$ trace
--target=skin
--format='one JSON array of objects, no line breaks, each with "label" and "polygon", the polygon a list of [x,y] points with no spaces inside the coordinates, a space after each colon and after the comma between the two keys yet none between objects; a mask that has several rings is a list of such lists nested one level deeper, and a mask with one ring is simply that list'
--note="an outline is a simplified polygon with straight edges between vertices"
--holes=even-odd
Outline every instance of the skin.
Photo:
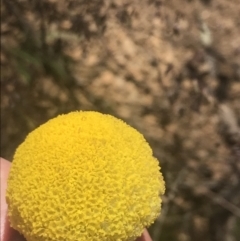
[{"label": "skin", "polygon": [[[1,211],[0,230],[1,230],[0,239],[2,241],[26,241],[23,236],[18,233],[18,232],[11,228],[7,218],[7,206],[5,198],[5,193],[6,191],[8,174],[10,169],[10,162],[2,158],[0,158],[1,176]],[[135,241],[152,241],[152,240],[147,230],[145,229],[141,237],[137,238],[137,240]]]}]

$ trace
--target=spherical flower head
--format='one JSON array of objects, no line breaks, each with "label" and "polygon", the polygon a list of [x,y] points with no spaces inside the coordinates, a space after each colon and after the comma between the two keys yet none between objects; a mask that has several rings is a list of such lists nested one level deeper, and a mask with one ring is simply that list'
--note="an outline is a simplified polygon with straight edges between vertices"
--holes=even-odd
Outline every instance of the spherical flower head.
[{"label": "spherical flower head", "polygon": [[12,227],[22,233],[28,241],[130,241],[141,235],[143,229],[151,224],[160,213],[161,205],[161,196],[164,192],[165,187],[158,161],[152,155],[152,151],[142,135],[122,121],[114,117],[96,112],[73,112],[52,119],[30,133],[16,151],[9,176],[7,192],[7,202],[9,206],[8,214]]}]

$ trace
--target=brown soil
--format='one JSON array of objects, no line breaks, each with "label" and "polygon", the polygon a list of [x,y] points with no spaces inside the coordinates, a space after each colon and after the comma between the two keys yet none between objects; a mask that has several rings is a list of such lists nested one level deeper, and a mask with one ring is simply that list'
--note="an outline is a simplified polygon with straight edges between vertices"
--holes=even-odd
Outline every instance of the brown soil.
[{"label": "brown soil", "polygon": [[183,0],[179,1],[169,0],[162,1],[146,0],[119,0],[77,1],[73,0],[15,1],[3,0],[2,13],[2,20],[1,89],[2,98],[1,105],[2,116],[1,127],[1,155],[11,160],[16,148],[30,131],[51,117],[74,110],[96,110],[114,115],[121,118],[142,132],[153,148],[154,154],[160,161],[167,185],[162,214],[150,229],[153,240],[206,241],[236,241],[240,239],[239,227],[240,223],[240,63],[240,7],[239,0]]}]

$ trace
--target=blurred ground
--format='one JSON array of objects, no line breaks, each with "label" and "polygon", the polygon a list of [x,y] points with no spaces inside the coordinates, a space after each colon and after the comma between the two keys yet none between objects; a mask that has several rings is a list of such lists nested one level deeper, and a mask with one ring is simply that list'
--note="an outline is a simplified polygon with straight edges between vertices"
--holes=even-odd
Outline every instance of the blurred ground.
[{"label": "blurred ground", "polygon": [[183,0],[177,1],[131,0],[94,0],[90,1],[62,0],[45,0],[41,1],[29,0],[3,0],[1,11],[2,20],[1,85],[1,155],[11,160],[15,150],[29,132],[51,117],[74,110],[96,110],[114,115],[121,118],[142,132],[153,148],[155,156],[159,158],[167,184],[167,193],[165,197],[162,214],[150,229],[151,234],[155,241],[161,240],[198,241],[240,241],[240,86],[240,7],[239,0]]}]

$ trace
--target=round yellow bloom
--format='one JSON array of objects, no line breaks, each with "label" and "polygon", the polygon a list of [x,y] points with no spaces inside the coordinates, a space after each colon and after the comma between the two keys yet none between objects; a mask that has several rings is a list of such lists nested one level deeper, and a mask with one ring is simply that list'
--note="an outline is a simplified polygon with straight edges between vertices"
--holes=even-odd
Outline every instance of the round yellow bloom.
[{"label": "round yellow bloom", "polygon": [[26,139],[18,148],[15,154],[8,181],[7,200],[9,207],[8,213],[12,227],[22,233],[28,241],[130,241],[141,235],[145,227],[150,225],[160,213],[161,205],[161,197],[165,189],[163,178],[157,161],[152,155],[152,151],[142,135],[122,121],[111,116],[95,112],[74,112],[59,116],[47,122],[29,134]]}]

